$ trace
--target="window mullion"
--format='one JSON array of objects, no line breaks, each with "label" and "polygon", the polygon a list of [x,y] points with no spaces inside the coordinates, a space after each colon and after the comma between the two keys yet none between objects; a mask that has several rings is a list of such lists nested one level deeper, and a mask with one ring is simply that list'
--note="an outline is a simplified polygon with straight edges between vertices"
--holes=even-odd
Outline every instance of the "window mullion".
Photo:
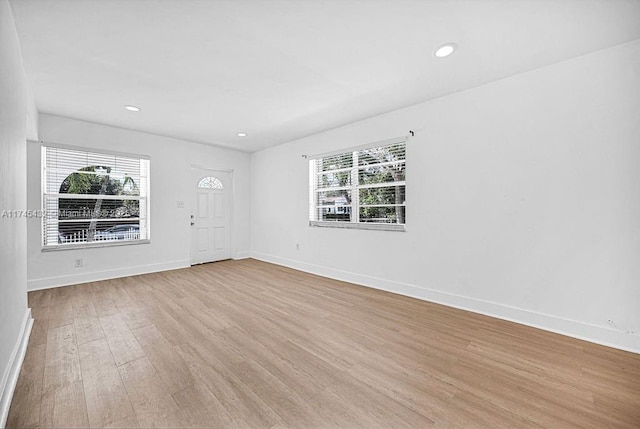
[{"label": "window mullion", "polygon": [[356,150],[353,153],[353,161],[351,174],[352,190],[352,211],[351,222],[359,222],[359,193],[358,189],[359,183],[358,155],[358,153]]}]

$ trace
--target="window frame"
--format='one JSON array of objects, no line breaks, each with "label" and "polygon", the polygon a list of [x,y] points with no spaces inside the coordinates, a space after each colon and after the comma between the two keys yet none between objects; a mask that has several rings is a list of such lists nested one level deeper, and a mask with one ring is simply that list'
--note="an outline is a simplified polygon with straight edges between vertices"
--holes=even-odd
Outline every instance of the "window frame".
[{"label": "window frame", "polygon": [[[369,185],[362,186],[359,182],[359,172],[362,168],[358,162],[358,152],[366,149],[381,148],[400,144],[404,144],[405,158],[399,161],[404,163],[406,173],[407,156],[406,155],[408,135],[396,138],[390,139],[311,156],[307,156],[309,172],[309,227],[316,227],[393,231],[406,232],[406,180],[382,182],[373,186]],[[405,223],[367,222],[360,222],[360,207],[361,209],[359,190],[377,187],[394,186],[394,184],[405,187],[405,201],[401,206],[405,208]],[[324,190],[318,187],[317,175],[330,173],[333,171],[350,171],[351,183],[347,186],[332,188],[323,188],[328,191],[344,189],[348,189],[352,191],[351,204],[351,221],[329,221],[317,220],[319,206],[318,201],[318,194]],[[334,156],[344,157],[351,154],[353,161],[351,166],[326,172],[318,172],[315,163],[323,158]]]},{"label": "window frame", "polygon": [[[42,215],[41,228],[41,252],[72,250],[92,248],[127,246],[151,243],[151,187],[150,172],[151,156],[144,155],[61,144],[41,141],[41,164],[40,168],[41,180],[41,211]],[[133,159],[140,161],[147,161],[146,170],[146,175],[140,175],[140,183],[136,184],[141,189],[145,180],[146,194],[137,196],[125,195],[104,195],[100,198],[93,194],[71,194],[75,195],[88,195],[79,198],[84,199],[121,200],[136,200],[141,202],[144,200],[146,209],[145,214],[134,219],[130,218],[122,218],[122,220],[134,220],[138,222],[144,221],[146,225],[145,230],[145,238],[125,240],[101,240],[90,242],[86,242],[46,244],[47,222],[49,215],[47,211],[47,198],[56,198],[59,208],[60,192],[47,192],[47,153],[47,148],[58,149],[73,151],[83,154],[99,156],[110,156]],[[82,219],[81,221],[91,221],[94,219]],[[114,226],[119,225],[114,222]]]}]

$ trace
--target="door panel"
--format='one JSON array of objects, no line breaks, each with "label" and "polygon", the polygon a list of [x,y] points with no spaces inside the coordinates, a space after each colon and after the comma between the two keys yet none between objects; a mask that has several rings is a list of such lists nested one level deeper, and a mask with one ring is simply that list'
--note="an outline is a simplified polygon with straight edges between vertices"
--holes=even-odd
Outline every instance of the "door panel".
[{"label": "door panel", "polygon": [[196,228],[197,242],[197,251],[200,253],[209,251],[209,228]]},{"label": "door panel", "polygon": [[214,199],[215,218],[216,217],[218,221],[219,219],[224,217],[225,208],[224,205],[224,195],[219,193],[217,193],[213,195]]},{"label": "door panel", "polygon": [[224,250],[224,239],[225,229],[222,227],[215,227],[214,230],[214,241],[215,249],[216,251],[220,251]]},{"label": "door panel", "polygon": [[198,208],[197,212],[198,214],[198,218],[206,218],[208,217],[208,213],[209,197],[208,192],[206,192],[198,191]]}]

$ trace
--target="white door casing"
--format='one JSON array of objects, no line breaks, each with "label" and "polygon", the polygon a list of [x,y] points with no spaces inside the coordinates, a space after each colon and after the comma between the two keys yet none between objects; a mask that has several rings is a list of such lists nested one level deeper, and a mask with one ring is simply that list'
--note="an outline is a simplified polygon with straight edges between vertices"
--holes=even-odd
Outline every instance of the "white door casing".
[{"label": "white door casing", "polygon": [[231,175],[230,171],[212,170],[193,167],[191,176],[193,189],[193,197],[191,205],[191,265],[228,259],[231,257],[230,244],[231,198]]}]

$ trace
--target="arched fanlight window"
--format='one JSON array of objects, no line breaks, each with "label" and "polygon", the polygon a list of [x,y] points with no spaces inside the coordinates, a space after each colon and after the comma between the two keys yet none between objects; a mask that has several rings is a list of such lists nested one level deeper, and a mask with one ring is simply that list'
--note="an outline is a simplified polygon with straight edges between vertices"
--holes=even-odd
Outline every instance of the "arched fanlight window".
[{"label": "arched fanlight window", "polygon": [[212,189],[224,189],[224,187],[221,181],[215,177],[205,177],[199,182],[198,187],[199,188]]}]

